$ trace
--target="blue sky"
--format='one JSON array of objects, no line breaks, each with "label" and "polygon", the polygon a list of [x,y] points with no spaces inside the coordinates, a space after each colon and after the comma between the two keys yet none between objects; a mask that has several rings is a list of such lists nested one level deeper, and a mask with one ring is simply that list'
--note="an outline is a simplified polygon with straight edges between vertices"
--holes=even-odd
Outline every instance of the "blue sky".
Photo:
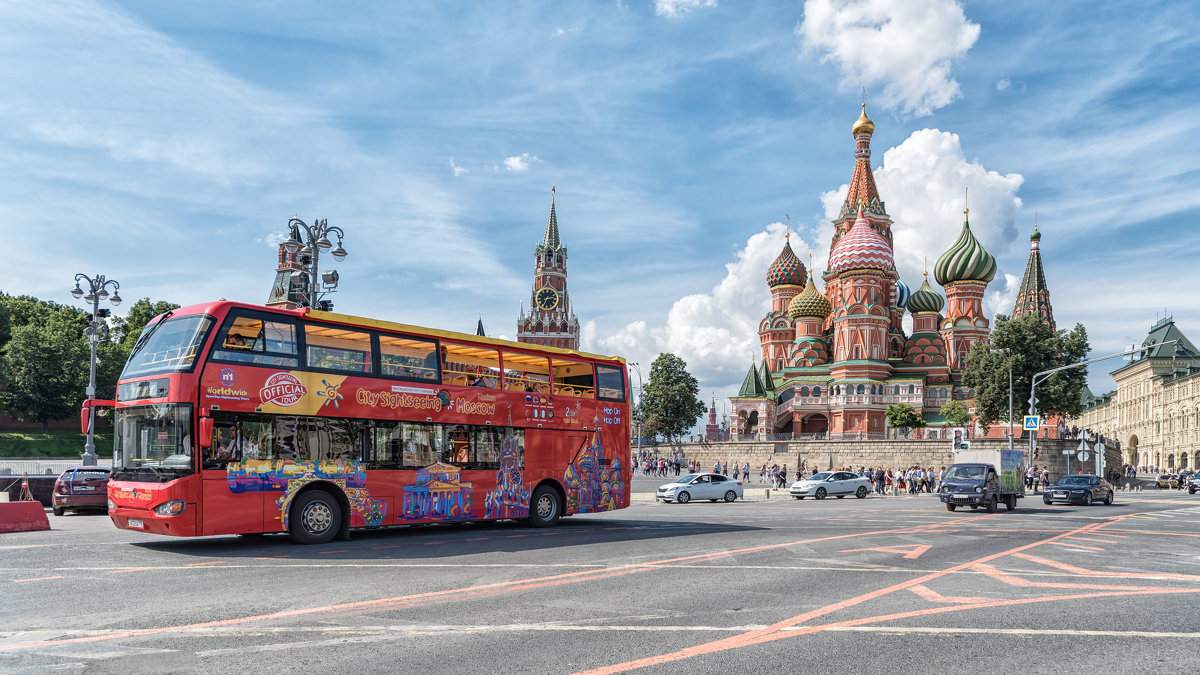
[{"label": "blue sky", "polygon": [[[663,350],[683,356],[706,394],[735,392],[757,346],[756,324],[769,306],[765,271],[782,246],[788,216],[797,253],[823,268],[830,236],[829,218],[841,199],[853,165],[852,125],[864,88],[875,127],[872,163],[895,228],[898,268],[910,286],[954,240],[969,185],[972,228],[1001,264],[987,300],[990,312],[1010,312],[1036,211],[1053,304],[1060,328],[1083,322],[1099,355],[1139,341],[1165,310],[1193,340],[1200,339],[1200,239],[1195,140],[1200,108],[1200,18],[1183,2],[971,2],[883,0],[738,3],[721,0],[483,3],[69,2],[10,0],[0,5],[0,228],[5,245],[0,290],[67,302],[75,272],[116,277],[126,299],[265,301],[288,217],[323,218],[347,231],[336,311],[467,331],[480,313],[490,335],[510,337],[531,285],[533,249],[543,233],[552,184],[557,186],[558,225],[569,252],[569,286],[584,329],[584,348],[648,363]],[[1091,370],[1094,391],[1110,389],[1113,364]]]}]

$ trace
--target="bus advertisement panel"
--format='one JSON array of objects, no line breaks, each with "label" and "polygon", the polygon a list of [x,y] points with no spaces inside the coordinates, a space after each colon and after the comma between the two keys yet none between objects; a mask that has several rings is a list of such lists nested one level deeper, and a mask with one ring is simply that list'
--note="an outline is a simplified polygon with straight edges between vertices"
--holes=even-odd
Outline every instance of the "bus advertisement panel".
[{"label": "bus advertisement panel", "polygon": [[117,389],[114,475],[109,487],[110,517],[118,527],[182,536],[258,532],[289,532],[296,540],[315,543],[348,533],[349,528],[513,518],[548,526],[561,516],[625,508],[630,500],[628,377],[621,359],[305,310],[275,310],[224,302],[177,310],[146,329]]}]

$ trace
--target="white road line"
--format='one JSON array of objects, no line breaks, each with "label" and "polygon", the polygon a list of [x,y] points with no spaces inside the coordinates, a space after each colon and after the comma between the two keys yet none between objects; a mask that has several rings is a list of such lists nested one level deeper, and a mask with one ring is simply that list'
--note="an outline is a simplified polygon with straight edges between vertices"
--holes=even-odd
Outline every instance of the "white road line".
[{"label": "white road line", "polygon": [[[1163,632],[1141,631],[1052,629],[957,628],[949,627],[898,627],[876,626],[846,626],[842,627],[831,627],[826,630],[841,632],[867,632],[897,634],[914,633],[937,634],[986,634],[1031,635],[1043,636],[1048,635],[1117,637],[1168,638],[1194,639],[1200,638],[1200,632]],[[799,630],[812,628],[808,626],[793,626],[781,630]]]}]

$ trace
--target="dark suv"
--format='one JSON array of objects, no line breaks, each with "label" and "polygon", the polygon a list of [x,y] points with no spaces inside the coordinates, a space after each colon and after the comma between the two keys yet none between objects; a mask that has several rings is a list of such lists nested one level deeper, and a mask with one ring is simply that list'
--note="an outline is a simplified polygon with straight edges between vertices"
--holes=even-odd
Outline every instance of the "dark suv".
[{"label": "dark suv", "polygon": [[52,507],[54,515],[61,516],[68,510],[96,509],[107,512],[107,486],[111,473],[111,468],[98,466],[68,468],[56,479],[52,494]]}]

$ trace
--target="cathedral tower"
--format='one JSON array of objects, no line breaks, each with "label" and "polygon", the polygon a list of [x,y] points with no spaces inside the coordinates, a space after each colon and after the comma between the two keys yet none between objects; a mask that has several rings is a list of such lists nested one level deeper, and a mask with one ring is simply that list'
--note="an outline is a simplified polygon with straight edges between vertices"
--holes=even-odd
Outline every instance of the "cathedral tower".
[{"label": "cathedral tower", "polygon": [[769,370],[780,371],[789,364],[788,359],[790,349],[795,336],[795,326],[787,313],[788,303],[802,291],[806,274],[805,268],[790,246],[790,231],[785,237],[785,246],[768,270],[767,279],[772,301],[771,310],[760,322],[759,331],[763,365]]},{"label": "cathedral tower", "polygon": [[555,207],[555,191],[552,186],[552,201],[543,240],[535,249],[535,267],[528,315],[522,309],[518,318],[518,341],[527,343],[575,350],[579,349],[579,321],[573,309],[567,287],[567,249],[562,244],[559,233]]},{"label": "cathedral tower", "polygon": [[989,323],[982,306],[987,284],[994,278],[997,268],[995,260],[978,241],[971,232],[968,218],[970,209],[964,209],[964,221],[962,229],[954,244],[938,259],[934,269],[935,277],[945,290],[947,298],[946,313],[942,321],[940,332],[946,345],[948,362],[951,368],[956,370],[963,369],[965,356],[974,342],[987,339],[989,334]]},{"label": "cathedral tower", "polygon": [[1012,317],[1014,319],[1029,315],[1039,316],[1051,329],[1055,331],[1055,324],[1040,251],[1040,242],[1041,236],[1035,219],[1034,232],[1030,235],[1031,250],[1020,288],[1015,301]]},{"label": "cathedral tower", "polygon": [[[301,254],[299,250],[294,253],[287,251],[284,244],[280,242],[278,256],[277,273],[266,303],[267,306],[278,307],[293,309],[300,306],[302,301],[303,282],[293,282],[293,276],[294,272],[305,272],[305,267],[299,260]],[[297,225],[293,223],[289,238],[296,241],[303,241]]]}]

